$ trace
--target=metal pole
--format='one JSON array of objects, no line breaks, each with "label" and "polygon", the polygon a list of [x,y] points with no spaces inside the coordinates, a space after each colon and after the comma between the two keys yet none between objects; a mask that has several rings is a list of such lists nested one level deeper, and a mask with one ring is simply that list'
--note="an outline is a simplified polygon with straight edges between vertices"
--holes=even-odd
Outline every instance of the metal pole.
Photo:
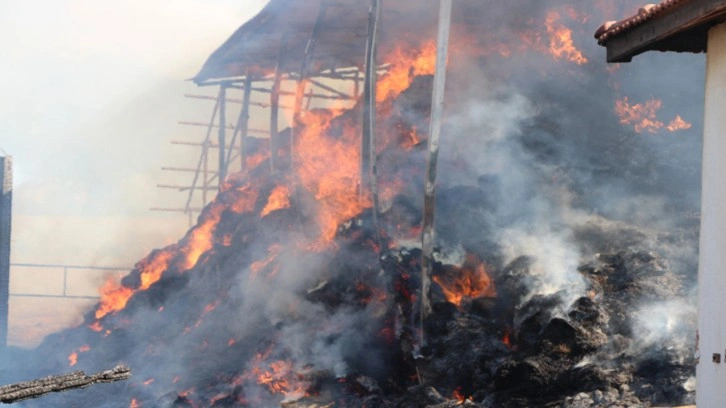
[{"label": "metal pole", "polygon": [[371,173],[371,162],[372,158],[375,154],[375,145],[374,138],[376,114],[376,45],[378,26],[378,20],[380,16],[380,0],[371,0],[369,11],[368,33],[366,51],[365,65],[363,119],[362,127],[361,148],[360,181],[359,192],[362,198],[365,196],[366,191],[369,186]]},{"label": "metal pole", "polygon": [[439,148],[439,142],[443,118],[443,110],[446,80],[446,66],[448,55],[448,47],[451,18],[452,0],[440,0],[440,6],[437,44],[436,69],[433,85],[431,119],[428,144],[428,154],[426,170],[424,206],[422,237],[422,268],[421,283],[420,338],[419,345],[422,347],[426,345],[424,326],[425,321],[431,312],[430,298],[431,294],[431,281],[433,258],[433,248],[435,236],[434,224],[437,163]]},{"label": "metal pole", "polygon": [[227,165],[225,152],[226,124],[226,84],[220,85],[219,110],[219,127],[218,131],[219,149],[219,184],[221,189],[223,183],[226,178]]}]

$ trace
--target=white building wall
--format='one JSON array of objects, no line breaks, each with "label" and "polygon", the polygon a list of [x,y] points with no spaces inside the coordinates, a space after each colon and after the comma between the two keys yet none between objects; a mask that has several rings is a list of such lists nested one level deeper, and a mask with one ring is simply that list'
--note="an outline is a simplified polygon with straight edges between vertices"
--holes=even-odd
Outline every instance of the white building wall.
[{"label": "white building wall", "polygon": [[[702,189],[702,205],[700,243],[698,314],[699,342],[700,361],[697,367],[697,407],[702,408],[726,408],[726,25],[722,24],[710,30],[708,40],[704,129]],[[714,354],[720,354],[720,363],[713,362]]]}]

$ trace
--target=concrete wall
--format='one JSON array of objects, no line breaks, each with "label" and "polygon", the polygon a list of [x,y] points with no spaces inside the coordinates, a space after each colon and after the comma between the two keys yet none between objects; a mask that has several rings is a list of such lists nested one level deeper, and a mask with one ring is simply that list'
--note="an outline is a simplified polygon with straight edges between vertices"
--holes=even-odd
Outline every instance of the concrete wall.
[{"label": "concrete wall", "polygon": [[[726,145],[726,25],[722,24],[711,29],[709,33],[707,63],[704,130],[702,188],[702,218],[700,244],[698,316],[700,361],[697,367],[697,407],[726,407]],[[713,362],[715,353],[719,355],[720,362]]]}]

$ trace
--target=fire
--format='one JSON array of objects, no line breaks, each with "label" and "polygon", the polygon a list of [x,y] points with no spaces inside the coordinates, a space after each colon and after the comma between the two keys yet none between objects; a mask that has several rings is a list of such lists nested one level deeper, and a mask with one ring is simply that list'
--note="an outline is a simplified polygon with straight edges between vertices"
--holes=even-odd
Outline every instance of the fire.
[{"label": "fire", "polygon": [[451,397],[459,402],[459,404],[463,404],[467,401],[468,401],[472,400],[464,394],[462,387],[457,387],[453,392]]},{"label": "fire", "polygon": [[448,302],[460,306],[464,298],[491,297],[496,295],[493,283],[487,273],[484,264],[473,255],[468,255],[465,263],[455,273],[456,276],[449,276],[437,275],[432,278],[441,288]]},{"label": "fire", "polygon": [[510,331],[509,328],[506,328],[503,335],[502,339],[502,343],[508,348],[510,349],[512,348]]},{"label": "fire", "polygon": [[657,116],[657,112],[662,108],[662,101],[658,99],[653,98],[643,103],[631,104],[627,96],[615,102],[615,111],[619,118],[620,123],[624,125],[632,125],[635,131],[639,133],[646,131],[650,133],[657,133],[657,131],[665,127],[669,131],[673,132],[688,129],[693,126],[678,115],[666,126]]},{"label": "fire", "polygon": [[151,378],[143,382],[144,385],[148,385],[152,384],[155,380],[154,378]]},{"label": "fire", "polygon": [[110,278],[100,289],[101,301],[99,306],[95,313],[96,319],[100,319],[107,314],[113,312],[123,309],[133,293],[133,290],[117,283],[114,279]]},{"label": "fire", "polygon": [[133,399],[132,399],[130,404],[129,407],[130,408],[139,408],[141,407],[140,402],[139,404],[135,398]]},{"label": "fire", "polygon": [[386,74],[378,79],[376,92],[377,96],[376,98],[379,103],[396,97],[402,92],[410,86],[414,76],[421,75],[431,75],[435,73],[436,46],[433,41],[428,41],[418,50],[412,51],[398,48],[390,55],[384,59],[391,64]]},{"label": "fire", "polygon": [[339,224],[352,218],[370,205],[367,199],[361,199],[359,192],[360,176],[359,172],[360,150],[357,141],[357,131],[353,128],[343,129],[342,135],[336,138],[325,135],[332,121],[338,114],[334,111],[318,111],[305,114],[300,120],[304,126],[295,147],[295,165],[302,185],[316,197],[318,207],[317,219],[320,230],[319,240],[309,248],[323,248],[331,243],[337,231]]},{"label": "fire", "polygon": [[669,124],[666,128],[670,131],[673,132],[680,130],[686,130],[691,128],[692,124],[682,119],[680,115],[677,115]]},{"label": "fire", "polygon": [[78,354],[77,352],[73,352],[68,356],[69,364],[71,367],[76,365],[77,364]]},{"label": "fire", "polygon": [[288,187],[283,185],[278,186],[271,192],[266,205],[262,211],[259,217],[264,217],[273,211],[290,207],[290,193]]},{"label": "fire", "polygon": [[71,367],[76,365],[78,361],[78,353],[81,353],[86,352],[90,350],[90,346],[86,344],[82,346],[68,356],[69,364]]},{"label": "fire", "polygon": [[103,328],[99,321],[96,321],[91,324],[87,326],[87,327],[93,331],[97,332],[101,332],[103,329]]},{"label": "fire", "polygon": [[551,11],[546,15],[545,23],[546,29],[549,36],[549,53],[557,60],[565,60],[580,65],[587,63],[588,59],[574,46],[572,30],[563,25],[560,21],[560,16],[556,11]]},{"label": "fire", "polygon": [[[186,244],[181,250],[186,256],[183,268],[188,270],[195,266],[200,256],[213,247],[213,232],[219,222],[224,207],[219,203],[214,202],[209,208],[210,210],[207,217],[195,228],[190,231],[186,238]],[[142,290],[146,289],[142,284]],[[154,282],[158,281],[158,277],[155,281]]]},{"label": "fire", "polygon": [[299,399],[305,395],[305,388],[302,382],[295,378],[298,376],[294,372],[292,363],[280,360],[269,364],[269,369],[261,372],[257,376],[257,383],[266,387],[272,394],[281,394],[285,395],[286,399]]}]

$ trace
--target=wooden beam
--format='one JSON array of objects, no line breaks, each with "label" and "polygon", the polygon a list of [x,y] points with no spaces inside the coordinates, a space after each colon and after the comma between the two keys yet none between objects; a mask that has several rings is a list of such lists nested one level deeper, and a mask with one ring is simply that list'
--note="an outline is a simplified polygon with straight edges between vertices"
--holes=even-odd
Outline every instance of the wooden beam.
[{"label": "wooden beam", "polygon": [[92,375],[87,375],[82,371],[77,371],[67,374],[50,376],[43,378],[4,386],[0,387],[0,402],[8,404],[17,402],[28,399],[35,398],[54,392],[66,391],[72,389],[84,388],[97,383],[108,383],[118,381],[125,380],[131,377],[131,371],[128,367],[120,365],[110,370],[105,371]]},{"label": "wooden beam", "polygon": [[[612,63],[617,62],[630,62],[634,56],[653,49],[668,50],[661,47],[655,48],[659,44],[676,36],[702,25],[706,25],[721,21],[726,15],[726,0],[709,0],[707,1],[696,1],[684,2],[630,29],[626,29],[622,32],[605,41],[605,45],[607,49],[607,61]],[[680,51],[676,48],[671,51]],[[704,38],[703,44],[707,43]]]},{"label": "wooden beam", "polygon": [[240,153],[239,155],[241,164],[240,168],[243,172],[246,168],[247,141],[249,134],[250,103],[252,84],[251,76],[248,75],[245,83],[245,87],[243,97],[243,103],[239,126],[241,134],[240,135]]},{"label": "wooden beam", "polygon": [[225,151],[226,125],[226,85],[222,84],[220,87],[219,106],[219,117],[218,140],[219,145],[218,166],[218,171],[220,183],[220,189],[226,178],[227,167]]},{"label": "wooden beam", "polygon": [[283,65],[285,61],[285,54],[287,50],[288,34],[286,33],[281,37],[278,53],[270,101],[271,112],[270,113],[270,158],[269,160],[271,173],[275,173],[276,169],[277,144],[279,135],[278,133],[280,85],[282,73]]}]

